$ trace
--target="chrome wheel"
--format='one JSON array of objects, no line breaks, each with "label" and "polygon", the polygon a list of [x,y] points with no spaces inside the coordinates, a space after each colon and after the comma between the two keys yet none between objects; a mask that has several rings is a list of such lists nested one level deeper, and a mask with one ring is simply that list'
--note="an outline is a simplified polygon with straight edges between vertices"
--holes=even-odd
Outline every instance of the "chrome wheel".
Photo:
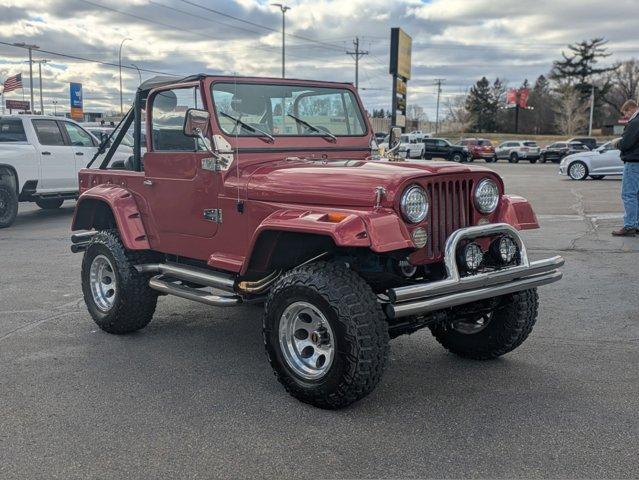
[{"label": "chrome wheel", "polygon": [[569,170],[569,174],[572,179],[576,180],[580,180],[584,179],[587,175],[587,168],[583,163],[577,162],[570,165]]},{"label": "chrome wheel", "polygon": [[334,335],[329,322],[320,310],[310,303],[302,302],[295,302],[287,307],[280,318],[279,327],[279,343],[282,354],[287,364],[296,374],[305,379],[312,380],[317,380],[323,377],[330,369],[333,359],[335,350]]},{"label": "chrome wheel", "polygon": [[89,272],[89,278],[90,288],[95,305],[104,312],[109,311],[113,306],[116,294],[117,285],[115,272],[111,262],[105,255],[98,255],[92,261]]},{"label": "chrome wheel", "polygon": [[490,322],[493,314],[486,314],[474,320],[461,320],[453,321],[451,325],[454,330],[462,334],[469,335],[478,333],[486,328]]}]

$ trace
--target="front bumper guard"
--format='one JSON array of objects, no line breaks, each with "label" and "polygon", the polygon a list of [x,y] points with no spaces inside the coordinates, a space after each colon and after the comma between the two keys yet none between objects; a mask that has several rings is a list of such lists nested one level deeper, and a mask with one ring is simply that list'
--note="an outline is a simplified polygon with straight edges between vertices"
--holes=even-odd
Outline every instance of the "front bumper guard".
[{"label": "front bumper guard", "polygon": [[[443,280],[389,289],[384,307],[387,316],[391,319],[423,314],[452,307],[533,288],[555,282],[562,278],[562,272],[557,269],[565,264],[561,255],[533,262],[528,259],[526,248],[517,230],[507,224],[501,223],[463,228],[455,231],[446,242],[444,253],[444,261],[448,277]],[[498,270],[465,277],[461,277],[457,266],[456,255],[459,243],[463,240],[491,236],[508,233],[518,245],[520,254],[520,264]]]}]

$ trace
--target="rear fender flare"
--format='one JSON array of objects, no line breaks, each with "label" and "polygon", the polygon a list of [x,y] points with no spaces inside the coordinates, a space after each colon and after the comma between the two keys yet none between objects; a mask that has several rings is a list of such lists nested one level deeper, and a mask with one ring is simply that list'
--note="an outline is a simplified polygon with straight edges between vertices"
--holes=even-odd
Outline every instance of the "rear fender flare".
[{"label": "rear fender flare", "polygon": [[124,246],[130,250],[149,250],[150,246],[147,235],[136,200],[132,192],[122,187],[111,185],[98,185],[84,192],[79,198],[76,207],[72,224],[72,230],[89,230],[94,228],[98,220],[96,216],[102,203],[108,207],[112,215]]}]

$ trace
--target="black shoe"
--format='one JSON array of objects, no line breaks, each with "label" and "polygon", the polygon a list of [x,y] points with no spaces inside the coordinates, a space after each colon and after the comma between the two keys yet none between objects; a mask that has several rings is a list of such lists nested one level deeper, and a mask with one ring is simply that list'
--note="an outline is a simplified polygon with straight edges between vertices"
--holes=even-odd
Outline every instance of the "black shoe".
[{"label": "black shoe", "polygon": [[620,229],[612,232],[612,236],[634,237],[637,232],[637,228],[627,227],[623,227]]}]

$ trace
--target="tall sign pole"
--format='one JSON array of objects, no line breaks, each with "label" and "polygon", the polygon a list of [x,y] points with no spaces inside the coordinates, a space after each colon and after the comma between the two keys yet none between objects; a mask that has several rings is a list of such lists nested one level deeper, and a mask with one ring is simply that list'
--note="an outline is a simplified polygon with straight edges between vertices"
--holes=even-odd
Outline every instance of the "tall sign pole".
[{"label": "tall sign pole", "polygon": [[404,133],[406,126],[407,96],[407,82],[411,76],[411,64],[412,38],[399,28],[391,28],[391,40],[390,63],[389,73],[393,76],[392,101],[391,127],[400,127]]}]

